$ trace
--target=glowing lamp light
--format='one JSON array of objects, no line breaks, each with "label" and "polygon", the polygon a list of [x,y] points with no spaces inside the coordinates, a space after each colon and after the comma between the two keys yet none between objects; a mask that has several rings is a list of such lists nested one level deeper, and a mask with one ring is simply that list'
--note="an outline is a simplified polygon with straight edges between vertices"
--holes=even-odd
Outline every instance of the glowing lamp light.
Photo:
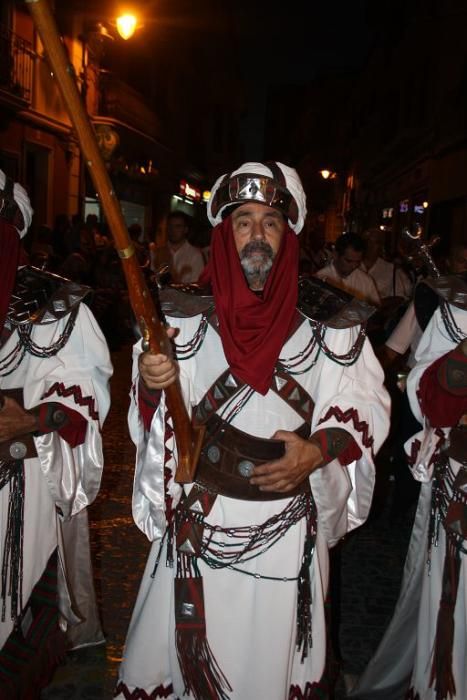
[{"label": "glowing lamp light", "polygon": [[422,205],[424,209],[427,209],[429,205],[429,202],[427,201],[423,201]]},{"label": "glowing lamp light", "polygon": [[336,179],[337,176],[335,171],[333,171],[326,169],[324,169],[319,171],[322,178],[326,180],[329,179]]},{"label": "glowing lamp light", "polygon": [[120,36],[125,40],[127,40],[132,37],[136,29],[137,25],[137,18],[133,15],[129,14],[125,14],[118,17],[116,21],[117,30]]},{"label": "glowing lamp light", "polygon": [[209,200],[211,195],[211,191],[207,190],[205,190],[204,192],[203,190],[202,198],[204,202],[210,201]]}]

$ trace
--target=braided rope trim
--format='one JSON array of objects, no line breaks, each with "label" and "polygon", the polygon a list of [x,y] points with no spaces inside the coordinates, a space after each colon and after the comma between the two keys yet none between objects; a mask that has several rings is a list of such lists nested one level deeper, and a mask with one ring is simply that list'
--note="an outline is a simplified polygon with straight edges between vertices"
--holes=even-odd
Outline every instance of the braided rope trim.
[{"label": "braided rope trim", "polygon": [[81,389],[78,385],[67,387],[61,382],[55,382],[49,389],[49,390],[42,395],[41,400],[48,398],[55,393],[58,396],[66,398],[66,397],[73,396],[75,403],[81,406],[86,406],[90,417],[98,422],[99,415],[95,408],[95,398],[90,396],[83,397]]}]

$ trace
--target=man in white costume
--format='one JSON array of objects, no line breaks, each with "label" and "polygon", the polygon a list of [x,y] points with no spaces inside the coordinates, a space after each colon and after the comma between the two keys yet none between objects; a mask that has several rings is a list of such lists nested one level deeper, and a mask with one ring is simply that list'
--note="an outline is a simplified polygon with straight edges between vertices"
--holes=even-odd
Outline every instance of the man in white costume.
[{"label": "man in white costume", "polygon": [[384,246],[384,231],[378,228],[371,228],[364,233],[363,237],[366,243],[366,247],[361,265],[361,269],[372,277],[376,285],[380,297],[382,301],[396,297],[402,300],[407,300],[411,297],[412,286],[408,277],[400,267],[382,257]]},{"label": "man in white costume", "polygon": [[31,221],[32,211],[26,192],[0,171],[0,467],[0,555],[2,563],[0,637],[0,699],[37,698],[67,646],[64,633],[70,625],[77,625],[77,634],[71,637],[71,645],[104,641],[96,613],[92,578],[83,582],[83,575],[90,570],[88,531],[85,508],[93,501],[99,488],[103,464],[101,428],[109,407],[108,383],[112,370],[105,340],[91,313],[81,300],[89,290],[56,276],[28,267],[18,267],[20,256],[20,239],[26,232]]},{"label": "man in white costume", "polygon": [[415,366],[409,374],[407,388],[412,411],[424,428],[406,444],[413,477],[421,483],[421,490],[402,580],[401,589],[393,617],[377,651],[349,697],[362,700],[464,700],[467,696],[467,363],[467,280],[461,276],[440,277],[430,283],[439,296],[439,304],[418,345]]},{"label": "man in white costume", "polygon": [[377,306],[382,303],[374,279],[361,268],[362,261],[365,249],[365,243],[359,235],[354,233],[344,233],[335,241],[334,260],[314,274],[316,277],[338,288],[346,291],[356,297]]},{"label": "man in white costume", "polygon": [[[153,544],[131,621],[116,693],[117,698],[194,698],[198,700],[296,700],[323,695],[326,646],[324,603],[328,587],[328,548],[367,518],[374,484],[373,455],[387,434],[389,406],[381,369],[360,325],[372,308],[315,280],[305,280],[299,296],[310,317],[298,310],[298,238],[306,212],[305,195],[296,171],[280,163],[247,163],[216,181],[207,209],[213,228],[210,261],[197,289],[169,290],[162,297],[178,361],[135,348],[130,430],[138,449],[133,501],[134,519]],[[179,372],[184,399],[195,420],[207,428],[194,483],[182,488],[173,481],[178,457],[163,392]]]}]

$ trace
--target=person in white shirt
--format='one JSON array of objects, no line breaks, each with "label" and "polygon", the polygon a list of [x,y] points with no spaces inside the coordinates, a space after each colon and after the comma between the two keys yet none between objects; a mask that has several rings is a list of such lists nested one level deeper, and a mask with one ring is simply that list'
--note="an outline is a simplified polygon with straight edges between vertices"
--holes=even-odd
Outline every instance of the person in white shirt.
[{"label": "person in white shirt", "polygon": [[165,268],[169,270],[172,282],[185,284],[196,283],[205,265],[204,257],[200,249],[190,244],[188,240],[191,222],[191,218],[182,211],[174,211],[167,216],[167,246],[157,247],[152,256],[152,268],[156,273]]},{"label": "person in white shirt", "polygon": [[407,300],[411,297],[412,286],[408,277],[403,270],[393,263],[388,261],[382,257],[384,242],[384,232],[378,228],[373,228],[366,231],[363,237],[366,243],[365,251],[361,265],[361,269],[373,278],[377,287],[380,296],[382,300],[397,297]]},{"label": "person in white shirt", "polygon": [[377,306],[382,303],[375,283],[372,277],[360,268],[365,250],[365,243],[360,235],[353,233],[344,233],[335,242],[334,260],[316,273],[316,277],[351,294],[357,298]]}]

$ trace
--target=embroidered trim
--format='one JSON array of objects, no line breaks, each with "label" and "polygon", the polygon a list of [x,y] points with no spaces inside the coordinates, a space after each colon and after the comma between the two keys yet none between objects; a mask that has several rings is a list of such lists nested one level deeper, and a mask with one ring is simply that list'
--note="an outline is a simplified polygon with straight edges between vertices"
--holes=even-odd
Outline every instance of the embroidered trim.
[{"label": "embroidered trim", "polygon": [[343,412],[338,406],[331,406],[328,410],[325,416],[320,420],[319,425],[333,417],[340,423],[347,423],[352,421],[354,429],[362,435],[362,444],[366,447],[370,449],[372,456],[374,456],[374,452],[373,448],[374,444],[374,438],[369,432],[369,424],[365,421],[360,421],[358,411],[354,408],[350,408]]},{"label": "embroidered trim", "polygon": [[407,462],[409,466],[414,466],[417,459],[418,455],[421,445],[421,441],[418,439],[414,439],[411,444],[410,451],[410,455],[407,455]]},{"label": "embroidered trim", "polygon": [[166,689],[162,684],[157,687],[149,694],[144,690],[136,687],[132,692],[130,691],[124,682],[120,681],[115,690],[114,697],[121,693],[123,694],[126,700],[155,700],[159,698],[168,698],[173,692],[173,687],[171,683]]},{"label": "embroidered trim", "polygon": [[173,507],[173,500],[168,491],[169,482],[172,476],[172,470],[166,466],[173,456],[173,452],[168,445],[169,441],[174,437],[174,431],[170,422],[169,424],[170,415],[167,410],[166,415],[165,427],[164,444],[164,492],[165,498],[166,518],[169,523],[172,520],[174,512]]},{"label": "embroidered trim", "polygon": [[290,687],[288,700],[326,700],[329,696],[329,689],[327,684],[321,682],[317,683],[313,683],[307,682],[304,691],[297,685],[291,685]]},{"label": "embroidered trim", "polygon": [[98,422],[99,415],[95,408],[95,400],[92,396],[83,397],[80,386],[76,385],[66,388],[62,382],[55,382],[50,388],[49,390],[42,395],[41,400],[49,397],[55,393],[59,396],[67,398],[66,397],[72,396],[77,404],[81,406],[87,406],[90,417]]}]

